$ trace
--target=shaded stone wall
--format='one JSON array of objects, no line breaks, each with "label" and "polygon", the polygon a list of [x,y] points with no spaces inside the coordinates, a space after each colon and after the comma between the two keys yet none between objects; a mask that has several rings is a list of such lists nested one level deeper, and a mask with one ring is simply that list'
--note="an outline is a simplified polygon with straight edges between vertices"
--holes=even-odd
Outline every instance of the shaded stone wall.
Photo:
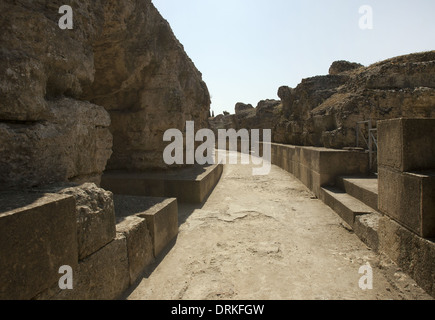
[{"label": "shaded stone wall", "polygon": [[175,37],[168,23],[163,19],[150,1],[140,1],[136,0],[120,1],[103,1],[103,13],[104,21],[101,34],[93,44],[95,69],[95,81],[85,91],[84,97],[92,102],[103,106],[109,111],[112,121],[110,129],[114,137],[113,154],[108,163],[108,169],[120,169],[139,170],[158,167],[166,167],[162,158],[164,148],[163,135],[166,130],[174,128],[184,131],[186,121],[194,121],[197,130],[208,126],[207,120],[209,112],[210,102],[209,93],[200,73],[186,54],[182,46]]},{"label": "shaded stone wall", "polygon": [[409,274],[431,295],[435,297],[435,245],[434,241],[435,233],[435,119],[393,119],[395,120],[380,121],[378,125],[379,147],[378,155],[379,171],[379,190],[378,205],[379,209],[384,215],[379,222],[379,231],[380,251],[386,254],[396,262],[403,270]]}]

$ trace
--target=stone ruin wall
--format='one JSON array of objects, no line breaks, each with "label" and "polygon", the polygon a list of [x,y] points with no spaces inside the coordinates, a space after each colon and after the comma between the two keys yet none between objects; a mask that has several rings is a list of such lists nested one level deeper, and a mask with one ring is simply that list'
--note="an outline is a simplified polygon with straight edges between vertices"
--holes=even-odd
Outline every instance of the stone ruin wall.
[{"label": "stone ruin wall", "polygon": [[167,23],[149,0],[128,0],[124,1],[104,0],[70,1],[74,12],[74,30],[61,30],[58,26],[60,15],[57,10],[65,3],[61,1],[26,0],[18,2],[7,0],[0,3],[3,24],[0,42],[0,190],[13,188],[34,187],[52,183],[69,181],[98,183],[104,169],[144,170],[165,167],[162,157],[163,151],[163,133],[170,128],[184,129],[186,120],[194,120],[197,128],[206,127],[210,103],[209,93],[200,73],[186,54]]}]

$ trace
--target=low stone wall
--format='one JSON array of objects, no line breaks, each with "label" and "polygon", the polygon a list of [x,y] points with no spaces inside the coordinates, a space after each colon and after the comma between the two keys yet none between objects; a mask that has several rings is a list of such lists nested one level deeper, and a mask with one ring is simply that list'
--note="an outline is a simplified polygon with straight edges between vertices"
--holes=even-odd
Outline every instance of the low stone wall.
[{"label": "low stone wall", "polygon": [[[415,280],[419,286],[435,297],[435,220],[435,143],[435,119],[396,119],[378,123],[379,198],[378,202],[379,212],[355,217],[355,221],[350,225],[361,239],[375,251],[386,255]],[[318,197],[322,186],[337,184],[337,179],[341,176],[359,176],[368,174],[369,154],[362,152],[275,144],[271,145],[271,162],[292,174],[302,182]]]},{"label": "low stone wall", "polygon": [[[320,199],[321,187],[327,185],[335,185],[338,177],[348,175],[368,175],[369,171],[369,153],[357,150],[343,150],[315,147],[297,146],[273,143],[269,143],[271,152],[271,163],[285,170],[293,175],[312,191]],[[244,152],[242,149],[243,142],[245,142],[245,147],[251,148],[250,141],[243,141],[239,139],[237,145],[237,152]],[[263,153],[265,142],[259,144],[259,157],[264,157]],[[229,142],[219,144],[219,140],[217,144],[222,146],[226,145],[226,149],[231,151]],[[255,152],[248,151],[255,157]]]},{"label": "low stone wall", "polygon": [[138,196],[177,198],[180,203],[202,203],[214,188],[218,182],[223,172],[223,164],[215,164],[217,165],[197,166],[180,169],[175,171],[159,172],[141,172],[113,171],[105,172],[102,178],[101,186],[105,189],[109,190],[116,194]]},{"label": "low stone wall", "polygon": [[339,150],[323,148],[294,146],[277,144],[272,144],[271,147],[272,164],[276,165],[292,174],[313,192],[318,197],[320,197],[320,190],[323,185],[335,185],[337,177],[345,175],[367,175],[369,171],[369,156],[367,152],[355,151]]},{"label": "low stone wall", "polygon": [[[151,199],[140,197],[135,200],[143,205],[134,212],[122,206],[116,209],[121,213],[116,215],[113,194],[98,187],[94,184],[87,183],[79,186],[66,185],[56,186],[33,192],[14,193],[6,192],[0,193],[0,239],[0,300],[15,299],[24,300],[33,299],[44,300],[48,299],[63,300],[106,300],[117,299],[132,285],[178,233],[178,211],[176,199]],[[68,266],[72,268],[73,290],[59,288],[59,280],[64,274],[58,272],[61,266]]]}]

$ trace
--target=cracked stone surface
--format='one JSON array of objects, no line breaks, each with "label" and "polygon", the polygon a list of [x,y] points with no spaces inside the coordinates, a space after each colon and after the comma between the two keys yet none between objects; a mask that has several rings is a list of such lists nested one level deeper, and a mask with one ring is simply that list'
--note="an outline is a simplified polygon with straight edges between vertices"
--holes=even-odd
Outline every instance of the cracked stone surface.
[{"label": "cracked stone surface", "polygon": [[[288,173],[273,165],[269,176],[252,176],[252,167],[243,165],[226,165],[220,182],[203,206],[180,205],[180,232],[176,242],[164,259],[153,265],[139,285],[126,298],[132,300],[205,300],[210,299],[273,300],[340,300],[344,299],[361,300],[371,300],[432,299],[411,278],[403,273],[387,258],[377,255],[359,240],[352,230],[348,229],[338,215],[319,200],[315,199],[305,186]],[[373,290],[361,290],[358,283],[363,275],[358,270],[369,262],[373,269]]]}]

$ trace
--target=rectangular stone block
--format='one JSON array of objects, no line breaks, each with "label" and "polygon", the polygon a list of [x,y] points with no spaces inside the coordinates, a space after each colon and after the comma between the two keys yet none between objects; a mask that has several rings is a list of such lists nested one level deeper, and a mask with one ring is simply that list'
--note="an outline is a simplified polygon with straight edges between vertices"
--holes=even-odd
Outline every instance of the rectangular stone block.
[{"label": "rectangular stone block", "polygon": [[282,169],[288,172],[290,171],[289,168],[290,164],[289,166],[289,148],[285,147],[283,147],[282,156]]},{"label": "rectangular stone block", "polygon": [[353,229],[355,233],[365,244],[376,252],[379,252],[379,238],[378,234],[379,230],[379,221],[382,217],[382,215],[376,212],[368,214],[356,216],[354,226],[353,224]]},{"label": "rectangular stone block", "polygon": [[61,290],[57,287],[53,287],[37,297],[38,300],[110,300],[119,299],[128,288],[130,284],[130,279],[127,250],[127,243],[126,239],[122,234],[118,234],[113,241],[79,263],[77,267],[73,268],[73,290]]},{"label": "rectangular stone block", "polygon": [[278,157],[278,146],[275,144],[271,144],[271,162],[273,165],[277,165]]},{"label": "rectangular stone block", "polygon": [[69,183],[50,186],[44,189],[45,192],[69,195],[74,196],[76,207],[77,235],[79,260],[82,260],[88,256],[102,248],[114,239],[116,235],[114,204],[113,203],[113,194],[109,191],[99,188],[93,183],[85,183],[80,185]]},{"label": "rectangular stone block", "polygon": [[117,232],[123,234],[126,239],[127,243],[128,262],[130,277],[130,285],[133,285],[139,277],[150,264],[154,262],[154,258],[152,238],[148,229],[146,219],[135,216],[130,216],[128,217],[118,218],[119,222],[116,227],[117,228]]},{"label": "rectangular stone block", "polygon": [[379,167],[379,210],[395,220],[420,236],[428,238],[435,237],[435,172],[419,173],[401,173],[386,167]]},{"label": "rectangular stone block", "polygon": [[393,260],[402,270],[410,275],[417,283],[421,287],[434,297],[435,295],[435,258],[435,242],[430,240],[424,239],[409,230],[385,215],[379,219],[378,235],[379,241],[379,251],[385,254]]},{"label": "rectangular stone block", "polygon": [[61,276],[58,272],[60,267],[64,265],[76,267],[78,260],[76,211],[75,202],[73,197],[66,195],[31,193],[11,193],[7,192],[0,195],[0,299],[31,299],[57,282]]},{"label": "rectangular stone block", "polygon": [[427,170],[435,168],[435,119],[396,119],[392,120],[378,121],[378,165],[383,166],[390,167],[402,172],[410,171]]},{"label": "rectangular stone block", "polygon": [[333,209],[349,226],[353,228],[357,217],[359,216],[373,213],[372,209],[343,191],[334,187],[323,187],[321,194],[320,199]]},{"label": "rectangular stone block", "polygon": [[319,151],[313,148],[309,147],[301,147],[300,150],[300,157],[299,162],[300,160],[301,164],[309,168],[314,171],[319,172],[320,172],[319,161]]},{"label": "rectangular stone block", "polygon": [[151,208],[145,212],[137,215],[144,218],[146,218],[148,229],[150,232],[152,238],[154,251],[154,256],[158,257],[171,241],[177,237],[178,233],[178,206],[176,198],[167,199]]},{"label": "rectangular stone block", "polygon": [[331,175],[336,177],[344,175],[367,175],[369,171],[369,154],[365,152],[356,151],[334,150],[324,149],[319,152],[319,159],[315,161],[317,161],[319,168],[319,173]]},{"label": "rectangular stone block", "polygon": [[308,189],[313,190],[312,179],[312,173],[313,171],[308,167],[302,164],[300,166],[300,177],[299,179]]},{"label": "rectangular stone block", "polygon": [[301,166],[300,162],[294,161],[293,164],[293,175],[298,179],[300,179],[301,175]]},{"label": "rectangular stone block", "polygon": [[276,162],[278,167],[282,168],[282,156],[283,146],[278,144],[277,146],[276,144]]}]

